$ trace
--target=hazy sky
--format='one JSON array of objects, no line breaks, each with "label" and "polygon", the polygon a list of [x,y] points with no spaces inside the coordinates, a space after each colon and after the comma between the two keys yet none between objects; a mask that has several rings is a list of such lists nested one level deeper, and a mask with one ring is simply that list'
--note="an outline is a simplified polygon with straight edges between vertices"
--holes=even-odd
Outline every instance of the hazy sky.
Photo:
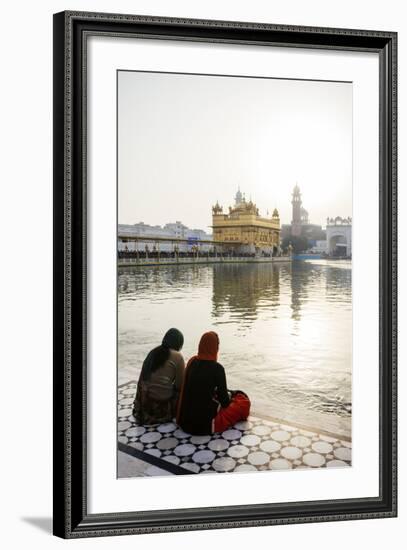
[{"label": "hazy sky", "polygon": [[282,224],[291,222],[291,192],[297,182],[302,191],[303,205],[308,211],[311,222],[325,225],[327,217],[352,215],[352,84],[345,83],[133,72],[120,71],[118,78],[118,171],[119,223],[145,223],[162,225],[179,219],[189,227],[208,230],[211,223],[211,206],[218,200],[225,210],[232,203],[238,187],[258,205],[261,215],[278,207]]}]

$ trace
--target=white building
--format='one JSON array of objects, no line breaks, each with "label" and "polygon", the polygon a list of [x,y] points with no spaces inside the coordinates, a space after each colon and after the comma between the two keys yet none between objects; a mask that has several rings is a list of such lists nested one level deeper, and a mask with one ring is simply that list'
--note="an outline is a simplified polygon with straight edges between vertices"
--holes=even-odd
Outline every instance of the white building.
[{"label": "white building", "polygon": [[173,223],[167,223],[162,227],[158,225],[154,226],[142,222],[132,225],[118,224],[118,250],[140,251],[144,251],[147,245],[151,251],[154,246],[162,252],[173,252],[175,244],[179,251],[186,251],[190,250],[192,246],[197,245],[202,252],[207,251],[211,248],[211,244],[206,241],[212,241],[212,235],[208,234],[203,230],[197,229],[190,229],[179,221]]},{"label": "white building", "polygon": [[186,233],[188,230],[187,226],[186,226],[179,221],[174,222],[176,223],[168,223],[164,225],[164,230],[168,231],[171,234],[175,236],[180,239],[185,238]]},{"label": "white building", "polygon": [[327,250],[328,255],[333,256],[343,256],[352,257],[352,217],[345,218],[337,217],[335,218],[327,218],[326,234]]}]

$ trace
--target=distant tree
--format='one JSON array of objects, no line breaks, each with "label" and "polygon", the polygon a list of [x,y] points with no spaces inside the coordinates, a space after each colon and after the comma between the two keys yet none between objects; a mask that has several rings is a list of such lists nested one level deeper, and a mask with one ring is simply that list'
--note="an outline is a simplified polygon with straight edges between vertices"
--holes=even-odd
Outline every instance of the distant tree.
[{"label": "distant tree", "polygon": [[309,242],[307,238],[303,236],[296,237],[292,236],[288,236],[283,239],[282,244],[283,251],[287,251],[289,244],[291,243],[294,253],[300,253],[305,251],[309,249]]}]

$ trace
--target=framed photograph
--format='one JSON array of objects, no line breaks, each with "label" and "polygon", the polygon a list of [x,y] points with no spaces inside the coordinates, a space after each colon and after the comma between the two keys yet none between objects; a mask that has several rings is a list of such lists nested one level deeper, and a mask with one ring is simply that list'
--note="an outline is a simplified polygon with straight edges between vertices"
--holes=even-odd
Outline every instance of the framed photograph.
[{"label": "framed photograph", "polygon": [[77,12],[54,14],[54,534],[64,538],[391,517],[397,514],[396,344],[397,269],[396,220],[397,130],[396,33],[389,32]]}]

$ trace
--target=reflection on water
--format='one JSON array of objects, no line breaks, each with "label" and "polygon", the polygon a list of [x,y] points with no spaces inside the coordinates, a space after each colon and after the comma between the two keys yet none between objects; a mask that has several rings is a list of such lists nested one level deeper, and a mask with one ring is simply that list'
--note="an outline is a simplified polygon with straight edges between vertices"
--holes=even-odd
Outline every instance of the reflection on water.
[{"label": "reflection on water", "polygon": [[350,414],[351,398],[352,299],[351,292],[351,262],[331,262],[316,260],[283,264],[224,264],[193,266],[169,266],[120,269],[118,279],[119,382],[137,378],[143,360],[147,352],[161,341],[162,336],[169,327],[176,326],[184,333],[185,341],[183,352],[186,358],[195,353],[200,335],[207,330],[215,330],[220,336],[221,347],[219,359],[226,369],[229,387],[243,389],[251,396],[252,401],[276,399],[293,406],[345,416]]},{"label": "reflection on water", "polygon": [[269,264],[224,264],[213,266],[213,281],[212,316],[214,324],[218,325],[222,324],[235,323],[241,326],[242,330],[251,325],[259,316],[262,310],[267,309],[271,310],[279,307],[279,286],[280,270]]}]

